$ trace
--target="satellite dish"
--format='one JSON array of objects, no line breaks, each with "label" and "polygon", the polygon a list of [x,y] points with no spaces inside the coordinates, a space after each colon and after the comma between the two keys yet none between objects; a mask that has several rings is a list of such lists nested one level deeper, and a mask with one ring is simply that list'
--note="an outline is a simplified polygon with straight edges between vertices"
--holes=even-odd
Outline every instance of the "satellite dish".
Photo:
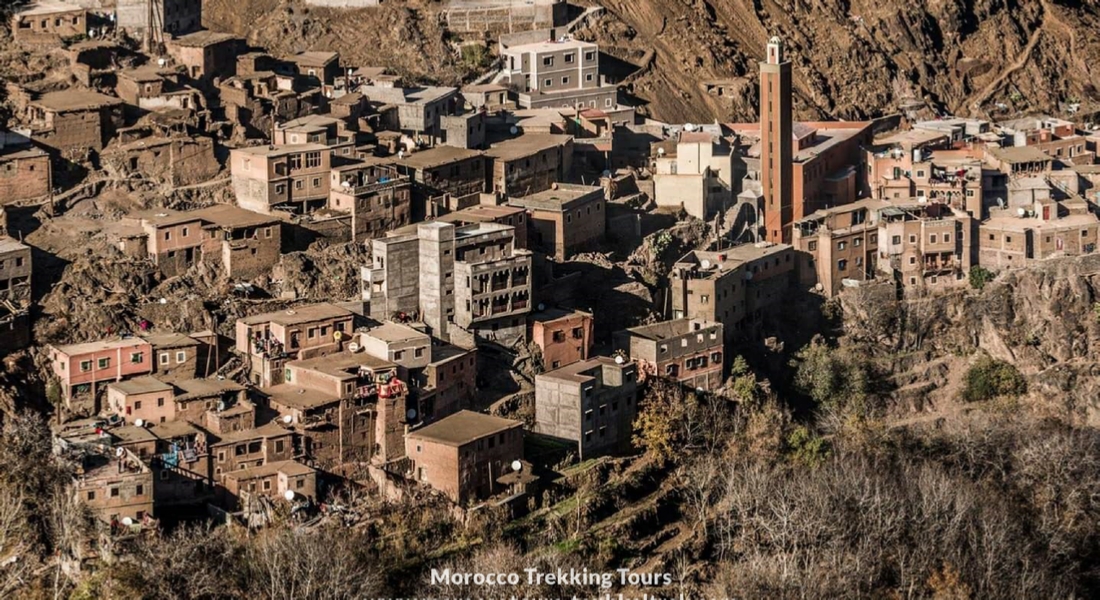
[{"label": "satellite dish", "polygon": [[135,523],[134,522],[132,518],[127,516],[122,519],[122,524],[128,527],[133,525]]},{"label": "satellite dish", "polygon": [[519,460],[514,460],[511,464],[512,469],[517,472],[521,471],[522,469],[522,462]]},{"label": "satellite dish", "polygon": [[352,187],[350,181],[345,180],[341,183],[341,187],[348,189]]},{"label": "satellite dish", "polygon": [[167,60],[163,58],[159,58],[157,62],[160,67],[162,67],[166,66],[167,62]]},{"label": "satellite dish", "polygon": [[397,154],[397,155],[399,159],[403,159],[404,155],[404,150],[399,150]]},{"label": "satellite dish", "polygon": [[543,303],[539,303],[537,306],[537,310],[540,311],[546,310],[545,309],[545,304]]},{"label": "satellite dish", "polygon": [[515,135],[519,134],[519,130],[515,125],[511,126],[509,130],[510,134]]},{"label": "satellite dish", "polygon": [[144,426],[145,424],[144,420],[139,418],[134,421],[134,425],[140,428]]},{"label": "satellite dish", "polygon": [[711,262],[707,259],[703,259],[700,264],[700,267],[705,270],[710,269],[711,265]]},{"label": "satellite dish", "polygon": [[289,501],[293,501],[295,498],[295,492],[291,490],[287,490],[283,495],[286,500]]},{"label": "satellite dish", "polygon": [[115,451],[115,455],[120,458],[124,455],[125,451],[122,447],[118,447]]},{"label": "satellite dish", "polygon": [[291,424],[294,418],[290,415],[285,415],[282,419],[284,423],[289,424]]},{"label": "satellite dish", "polygon": [[217,406],[217,411],[220,412],[225,410],[226,408],[226,404],[224,400],[219,400]]},{"label": "satellite dish", "polygon": [[414,409],[408,409],[406,413],[407,420],[414,420],[417,416],[417,411]]},{"label": "satellite dish", "polygon": [[688,132],[693,132],[695,131],[697,127],[695,124],[691,123],[686,123],[683,127],[684,130]]},{"label": "satellite dish", "polygon": [[1027,211],[1023,208],[1017,208],[1017,213],[1020,217],[1024,217],[1027,213]]},{"label": "satellite dish", "polygon": [[664,156],[666,152],[664,148],[658,148],[657,151],[658,156]]},{"label": "satellite dish", "polygon": [[614,358],[615,363],[620,365],[624,363],[624,359],[622,355],[616,355]]},{"label": "satellite dish", "polygon": [[348,343],[348,348],[349,352],[354,353],[358,352],[360,348],[359,344],[353,342],[349,344]]}]

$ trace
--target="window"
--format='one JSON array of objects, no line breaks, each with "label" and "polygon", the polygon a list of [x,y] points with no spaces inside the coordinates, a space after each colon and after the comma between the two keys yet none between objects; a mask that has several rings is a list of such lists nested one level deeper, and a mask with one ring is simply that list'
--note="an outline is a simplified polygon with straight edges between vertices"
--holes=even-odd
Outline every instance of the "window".
[{"label": "window", "polygon": [[182,351],[178,351],[176,354],[176,362],[178,363],[182,363],[186,361],[186,352]]},{"label": "window", "polygon": [[568,53],[563,56],[563,58],[565,63],[573,63],[575,59],[575,55],[572,53]]},{"label": "window", "polygon": [[98,359],[98,369],[107,369],[110,365],[110,358],[109,357],[103,358]]},{"label": "window", "polygon": [[298,180],[294,182],[294,185],[296,190],[303,190],[304,188],[304,181],[302,180]]},{"label": "window", "polygon": [[141,410],[142,406],[142,401],[135,401],[134,406],[134,410]]},{"label": "window", "polygon": [[854,239],[853,244],[856,247],[860,247],[862,244],[862,240],[861,238],[858,238]]},{"label": "window", "polygon": [[937,243],[937,235],[935,234],[931,234],[930,237],[930,243],[933,244]]},{"label": "window", "polygon": [[1081,237],[1084,238],[1088,236],[1088,231],[1086,230],[1082,230],[1081,233]]},{"label": "window", "polygon": [[115,487],[116,488],[110,488],[110,497],[119,497],[120,493],[120,492],[119,488]]},{"label": "window", "polygon": [[170,361],[169,353],[165,352],[160,354],[159,359],[159,363],[162,365],[168,365]]},{"label": "window", "polygon": [[270,490],[271,486],[271,481],[269,480],[264,480],[263,483],[263,490],[266,491]]},{"label": "window", "polygon": [[949,233],[945,233],[944,235],[943,233],[943,241],[944,243],[948,243],[951,241],[951,237]]},{"label": "window", "polygon": [[845,250],[847,246],[847,243],[843,241],[839,241],[837,245],[838,250]]},{"label": "window", "polygon": [[847,260],[845,259],[840,259],[838,262],[838,270],[841,271],[845,271],[847,267]]},{"label": "window", "polygon": [[399,350],[394,352],[394,360],[402,360],[404,355],[404,351],[403,350]]},{"label": "window", "polygon": [[591,73],[589,73],[585,75],[585,80],[586,82],[590,82],[593,81],[593,74]]},{"label": "window", "polygon": [[552,79],[548,79],[550,78],[544,80],[544,87],[551,87],[552,85]]},{"label": "window", "polygon": [[139,496],[143,496],[144,494],[144,486],[140,484],[138,484],[135,491],[135,495]]},{"label": "window", "polygon": [[164,398],[157,398],[157,406],[159,407],[163,407],[164,405]]},{"label": "window", "polygon": [[1005,236],[1005,243],[1011,243],[1012,241],[1012,240],[1011,236]]},{"label": "window", "polygon": [[131,353],[131,363],[135,364],[139,364],[143,362],[143,353],[137,352],[139,353]]},{"label": "window", "polygon": [[901,244],[901,236],[900,236],[894,235],[896,236],[892,236],[892,238],[891,243],[895,245]]},{"label": "window", "polygon": [[584,60],[586,61],[590,61],[594,60],[596,55],[594,51],[586,51],[584,55]]},{"label": "window", "polygon": [[164,238],[167,242],[167,240],[171,240],[171,231],[165,231],[164,234]]},{"label": "window", "polygon": [[414,351],[414,356],[415,358],[419,358],[423,357],[424,353],[424,348],[415,348]]},{"label": "window", "polygon": [[315,188],[320,187],[321,183],[321,182],[320,178],[319,178],[314,177],[312,181],[312,186]]},{"label": "window", "polygon": [[570,80],[568,76],[563,76],[561,79],[562,86],[563,85],[568,85]]},{"label": "window", "polygon": [[910,265],[914,265],[916,262],[916,258],[912,256],[910,256],[909,259],[909,263]]},{"label": "window", "polygon": [[181,236],[184,237],[188,237],[189,233],[189,228],[187,227],[183,227],[181,232]]},{"label": "window", "polygon": [[542,62],[544,66],[552,66],[554,63],[554,57],[552,56],[546,56],[548,57],[543,57],[543,58]]},{"label": "window", "polygon": [[277,184],[275,187],[275,194],[278,195],[284,195],[286,191],[286,189],[285,184]]},{"label": "window", "polygon": [[608,107],[612,107],[613,105],[613,100],[610,98],[606,98],[605,101],[605,106]]},{"label": "window", "polygon": [[564,331],[554,331],[552,337],[553,342],[558,343],[563,342],[567,339]]},{"label": "window", "polygon": [[909,237],[909,243],[911,244],[915,244],[916,242],[916,235],[912,234],[910,234]]},{"label": "window", "polygon": [[321,152],[310,152],[306,154],[306,164],[307,168],[315,168],[321,166]]},{"label": "window", "polygon": [[572,329],[572,337],[575,339],[582,339],[583,337],[583,329],[579,327],[577,327]]},{"label": "window", "polygon": [[811,252],[815,252],[817,249],[817,242],[815,241],[810,241],[808,245],[808,250]]},{"label": "window", "polygon": [[93,491],[88,491],[87,494],[87,500],[91,501],[95,499],[95,492]]}]

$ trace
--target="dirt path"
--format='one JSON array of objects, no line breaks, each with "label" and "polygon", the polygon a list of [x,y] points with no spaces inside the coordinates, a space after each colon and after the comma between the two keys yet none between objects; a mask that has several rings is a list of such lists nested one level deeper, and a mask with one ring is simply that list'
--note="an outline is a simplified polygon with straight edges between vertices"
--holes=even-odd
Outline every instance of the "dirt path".
[{"label": "dirt path", "polygon": [[1024,48],[1014,61],[1003,70],[994,81],[989,84],[972,100],[963,106],[969,105],[973,111],[978,111],[994,92],[1014,73],[1022,68],[1029,62],[1031,54],[1038,43],[1047,24],[1047,17],[1049,13],[1045,0],[1043,4],[1044,9],[1042,19],[1039,26],[1033,31],[1031,36]]}]

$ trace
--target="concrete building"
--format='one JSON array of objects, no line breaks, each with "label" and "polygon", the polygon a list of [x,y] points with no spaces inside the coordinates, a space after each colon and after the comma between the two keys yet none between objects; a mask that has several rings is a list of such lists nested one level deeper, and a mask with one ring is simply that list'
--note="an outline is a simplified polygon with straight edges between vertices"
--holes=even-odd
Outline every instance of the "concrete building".
[{"label": "concrete building", "polygon": [[258,504],[256,499],[261,496],[274,501],[283,502],[288,491],[293,492],[296,500],[309,501],[317,501],[317,470],[293,460],[266,463],[262,466],[252,467],[224,473],[221,482],[224,492],[220,499],[222,506],[227,510],[242,510],[249,511],[254,504]]},{"label": "concrete building", "polygon": [[94,451],[83,453],[80,459],[80,467],[76,475],[73,489],[78,501],[85,506],[103,523],[120,525],[126,517],[140,524],[145,518],[154,516],[154,481],[152,471],[135,454],[123,448],[117,450],[107,447],[103,447]]},{"label": "concrete building", "polygon": [[724,336],[721,323],[710,323],[688,318],[684,318],[626,329],[613,334],[613,345],[615,350],[623,352],[638,365],[638,370],[653,376],[665,378],[691,388],[715,392],[723,384],[725,371]]},{"label": "concrete building", "polygon": [[991,270],[1023,267],[1046,258],[1088,254],[1096,251],[1100,226],[1097,216],[1090,210],[1088,202],[1079,197],[1057,200],[1045,195],[1040,195],[1030,204],[990,210],[990,217],[980,224],[977,243],[979,264]]},{"label": "concrete building", "polygon": [[549,189],[556,182],[569,181],[572,170],[573,138],[568,135],[540,134],[527,134],[516,138],[495,144],[484,153],[488,160],[487,186],[489,190],[511,196],[523,196]]},{"label": "concrete building", "polygon": [[605,206],[605,193],[602,187],[555,183],[550,189],[520,197],[511,197],[507,200],[510,206],[524,209],[528,216],[527,223],[532,232],[531,247],[538,249],[560,261],[564,261],[579,252],[596,248],[604,240],[607,220]]},{"label": "concrete building", "polygon": [[543,367],[548,370],[554,370],[589,358],[593,343],[594,320],[590,313],[578,310],[570,311],[557,308],[549,308],[530,315],[529,321],[529,339],[541,349]]},{"label": "concrete building", "polygon": [[965,211],[945,203],[922,201],[918,198],[903,202],[891,202],[892,206],[879,209],[877,240],[868,240],[876,242],[878,253],[877,267],[879,271],[888,275],[905,286],[921,287],[933,289],[966,284],[969,269],[975,263],[974,248],[977,220]]},{"label": "concrete building", "polygon": [[597,357],[538,375],[535,382],[536,404],[536,431],[548,436],[577,444],[579,459],[584,460],[603,453],[621,450],[629,447],[633,429],[633,422],[637,412],[637,366],[629,361],[621,365],[608,357]]},{"label": "concrete building", "polygon": [[389,231],[406,226],[411,222],[412,202],[412,185],[409,177],[401,175],[392,165],[378,165],[359,162],[332,168],[330,185],[329,210],[350,215],[353,241],[359,242],[383,236]]},{"label": "concrete building", "polygon": [[[11,132],[0,131],[0,206],[26,200],[41,198],[49,195],[52,186],[51,179],[51,168],[49,156],[45,151],[32,145],[30,138]],[[4,234],[0,226],[0,235]]]},{"label": "concrete building", "polygon": [[152,26],[157,33],[168,33],[176,37],[200,30],[202,23],[202,0],[116,0],[117,26],[129,32],[139,39],[146,35],[146,31],[150,24],[150,13],[153,17]]},{"label": "concrete building", "polygon": [[231,173],[237,202],[240,207],[260,213],[269,214],[274,210],[284,210],[300,214],[307,214],[327,205],[329,200],[331,172],[331,154],[328,147],[320,144],[298,144],[281,146],[263,146],[235,149],[230,152]]},{"label": "concrete building", "polygon": [[656,170],[653,177],[654,187],[654,199],[658,206],[681,207],[690,215],[702,219],[707,219],[720,210],[732,207],[735,180],[734,157],[731,146],[724,140],[709,133],[681,131],[670,152],[662,148],[654,160]]},{"label": "concrete building", "polygon": [[436,217],[437,221],[452,223],[458,226],[480,223],[493,223],[514,227],[516,248],[529,249],[528,240],[528,218],[526,212],[523,208],[505,205],[479,204],[444,214]]},{"label": "concrete building", "polygon": [[459,148],[484,148],[487,131],[487,116],[485,112],[478,111],[449,115],[445,115],[440,118],[441,133],[439,143]]},{"label": "concrete building", "polygon": [[60,385],[62,398],[68,408],[76,412],[94,413],[97,409],[95,402],[98,392],[108,384],[132,377],[151,374],[153,370],[152,345],[141,338],[130,337],[118,339],[48,347],[48,353],[53,373]]},{"label": "concrete building", "polygon": [[486,160],[481,152],[445,145],[421,151],[404,154],[394,164],[400,173],[411,178],[414,183],[414,218],[420,220],[442,214],[448,197],[456,199],[467,198],[486,191]]},{"label": "concrete building", "polygon": [[353,159],[357,142],[356,132],[349,128],[348,121],[329,115],[306,115],[275,126],[271,142],[277,146],[304,144],[321,144],[329,147],[334,159]]},{"label": "concrete building", "polygon": [[457,89],[449,87],[412,87],[408,88],[372,86],[363,86],[358,90],[382,115],[382,125],[386,129],[399,131],[413,138],[431,144],[436,143],[442,136],[440,116],[455,114],[460,105],[460,101]]},{"label": "concrete building", "polygon": [[413,478],[444,493],[451,501],[461,505],[467,505],[486,499],[507,488],[496,480],[512,470],[511,463],[523,458],[523,422],[467,411],[461,411],[426,427],[410,432],[406,437],[406,454],[412,462]]},{"label": "concrete building", "polygon": [[1033,147],[1043,152],[1052,158],[1074,165],[1090,165],[1095,162],[1096,152],[1087,148],[1086,138],[1078,134],[1074,122],[1042,115],[1038,115],[996,123],[1001,134],[1011,140],[1011,145],[1016,147],[1027,146]]},{"label": "concrete building", "polygon": [[820,210],[796,222],[794,226],[792,243],[798,254],[798,274],[800,284],[804,289],[819,285],[827,297],[835,296],[843,289],[844,281],[856,282],[874,279],[878,275],[880,211],[891,205],[882,200],[863,200],[854,203],[830,209]]},{"label": "concrete building", "polygon": [[[364,299],[371,301],[371,315],[382,320],[397,312],[415,315],[429,327],[432,335],[445,340],[450,339],[454,326],[468,333],[485,336],[523,334],[524,316],[531,310],[531,254],[515,247],[514,228],[491,223],[482,223],[458,227],[449,223],[432,222],[419,224],[415,235],[401,235],[373,241],[373,266],[363,269]],[[409,273],[419,271],[415,281]]]},{"label": "concrete building", "polygon": [[516,87],[519,106],[523,108],[611,108],[617,105],[617,89],[613,86],[602,86],[599,68],[599,50],[596,44],[569,38],[509,46],[501,51],[504,76]]},{"label": "concrete building", "polygon": [[284,366],[289,361],[330,354],[340,351],[348,340],[353,329],[354,313],[332,304],[323,303],[296,307],[285,311],[255,315],[238,319],[235,324],[236,334],[235,350],[246,358],[250,366],[250,378],[255,385],[265,387],[283,383],[285,374]]},{"label": "concrete building", "polygon": [[57,151],[67,158],[81,158],[92,152],[97,152],[103,149],[123,122],[122,100],[91,91],[71,89],[66,91],[48,93],[31,102],[28,109],[31,137],[36,142]]},{"label": "concrete building", "polygon": [[112,383],[107,386],[107,410],[120,417],[124,422],[133,424],[139,420],[143,423],[154,424],[176,420],[176,404],[174,400],[174,387],[151,376],[145,376]]},{"label": "concrete building", "polygon": [[87,11],[79,6],[57,0],[35,0],[16,9],[11,18],[11,34],[17,43],[35,45],[60,45],[64,39],[88,35]]},{"label": "concrete building", "polygon": [[791,235],[788,227],[795,219],[793,203],[793,150],[792,83],[791,64],[785,55],[783,41],[777,37],[771,37],[766,48],[766,60],[760,63],[760,168],[763,190],[765,239],[774,243],[790,243]]},{"label": "concrete building", "polygon": [[790,245],[759,242],[717,251],[693,251],[676,262],[670,274],[672,319],[690,318],[705,322],[722,324],[727,341],[748,335],[764,313],[771,310],[787,296],[794,277],[794,252]]},{"label": "concrete building", "polygon": [[210,451],[214,466],[214,480],[221,483],[224,474],[292,459],[297,453],[294,441],[294,432],[273,422],[259,427],[223,434],[210,443]]}]

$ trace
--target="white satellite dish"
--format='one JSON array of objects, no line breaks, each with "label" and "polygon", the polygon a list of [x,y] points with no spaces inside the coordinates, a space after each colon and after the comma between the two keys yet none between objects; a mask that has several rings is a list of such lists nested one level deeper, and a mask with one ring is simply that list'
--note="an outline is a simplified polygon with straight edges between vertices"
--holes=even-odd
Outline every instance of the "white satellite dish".
[{"label": "white satellite dish", "polygon": [[693,132],[695,131],[697,127],[695,124],[691,123],[686,123],[683,127],[684,130],[688,132]]},{"label": "white satellite dish", "polygon": [[351,182],[346,180],[341,183],[341,187],[348,189],[352,187]]},{"label": "white satellite dish", "polygon": [[711,266],[711,262],[707,259],[703,259],[700,263],[700,267],[704,270],[708,270]]},{"label": "white satellite dish", "polygon": [[614,358],[615,362],[620,365],[624,363],[624,359],[622,355],[616,355]]},{"label": "white satellite dish", "polygon": [[658,148],[657,151],[658,156],[664,156],[666,152],[664,148]]},{"label": "white satellite dish", "polygon": [[290,415],[285,415],[282,419],[284,423],[289,424],[291,424],[294,418]]},{"label": "white satellite dish", "polygon": [[135,523],[134,522],[132,518],[127,516],[122,519],[122,524],[128,527],[133,525]]},{"label": "white satellite dish", "polygon": [[519,133],[519,130],[516,126],[512,125],[509,130],[510,134],[515,135]]},{"label": "white satellite dish", "polygon": [[407,420],[412,420],[416,419],[417,415],[417,411],[414,409],[408,409],[406,413]]},{"label": "white satellite dish", "polygon": [[349,352],[354,353],[359,352],[360,348],[359,344],[353,342],[348,344],[348,348]]},{"label": "white satellite dish", "polygon": [[514,460],[511,464],[512,469],[517,472],[521,471],[522,469],[522,462],[519,460]]},{"label": "white satellite dish", "polygon": [[295,492],[291,490],[287,490],[283,495],[286,500],[289,501],[293,501],[295,498]]},{"label": "white satellite dish", "polygon": [[397,155],[399,159],[403,159],[404,155],[404,150],[399,150]]},{"label": "white satellite dish", "polygon": [[116,447],[115,455],[120,458],[124,455],[125,451],[122,447],[118,447],[117,449]]},{"label": "white satellite dish", "polygon": [[144,426],[145,424],[144,420],[139,418],[134,421],[134,425],[140,428]]},{"label": "white satellite dish", "polygon": [[157,62],[160,67],[163,67],[167,65],[167,60],[163,58],[159,58]]},{"label": "white satellite dish", "polygon": [[1023,208],[1017,208],[1017,213],[1020,217],[1024,217],[1027,213],[1027,211]]}]

